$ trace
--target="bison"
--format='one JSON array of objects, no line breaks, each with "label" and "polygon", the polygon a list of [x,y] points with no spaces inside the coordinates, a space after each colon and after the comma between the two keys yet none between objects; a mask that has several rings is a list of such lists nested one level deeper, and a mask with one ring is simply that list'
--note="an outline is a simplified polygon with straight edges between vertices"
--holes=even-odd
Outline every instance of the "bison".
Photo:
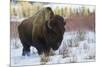
[{"label": "bison", "polygon": [[26,19],[22,21],[22,22],[18,27],[18,29],[19,37],[23,46],[22,54],[23,56],[31,54],[30,53],[30,47],[32,46],[36,48],[38,52],[38,54],[47,57],[49,56],[51,48],[53,50],[57,50],[59,47],[62,41],[64,32],[65,30],[64,25],[64,21],[63,17],[62,17],[58,15],[54,15],[54,14],[51,8],[50,7],[46,7],[42,9],[33,16]]}]

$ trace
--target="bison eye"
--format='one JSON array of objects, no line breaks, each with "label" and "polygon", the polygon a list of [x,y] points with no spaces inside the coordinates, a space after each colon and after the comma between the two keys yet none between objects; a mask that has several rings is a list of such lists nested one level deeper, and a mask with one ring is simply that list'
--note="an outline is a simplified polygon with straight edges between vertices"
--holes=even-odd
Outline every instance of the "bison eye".
[{"label": "bison eye", "polygon": [[64,20],[64,25],[66,25],[66,22]]}]

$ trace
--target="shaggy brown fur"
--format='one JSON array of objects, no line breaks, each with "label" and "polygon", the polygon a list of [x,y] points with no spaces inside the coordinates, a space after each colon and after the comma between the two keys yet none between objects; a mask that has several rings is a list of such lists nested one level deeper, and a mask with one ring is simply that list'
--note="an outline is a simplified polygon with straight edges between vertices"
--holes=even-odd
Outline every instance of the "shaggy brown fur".
[{"label": "shaggy brown fur", "polygon": [[25,55],[29,55],[30,50],[30,46],[34,46],[38,51],[39,56],[40,55],[44,54],[44,56],[48,56],[50,52],[51,49],[56,50],[58,49],[60,45],[63,38],[64,30],[65,32],[64,25],[64,21],[63,17],[62,17],[58,15],[54,15],[51,9],[52,8],[46,7],[48,8],[45,8],[37,13],[36,15],[25,20],[18,26],[19,36],[23,46],[23,51],[22,55],[24,56]]}]

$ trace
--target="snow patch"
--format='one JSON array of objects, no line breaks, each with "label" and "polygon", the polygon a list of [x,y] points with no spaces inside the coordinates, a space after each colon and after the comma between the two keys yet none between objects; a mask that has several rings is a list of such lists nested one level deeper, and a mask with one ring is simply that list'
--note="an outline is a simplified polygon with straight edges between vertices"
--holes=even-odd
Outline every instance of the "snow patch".
[{"label": "snow patch", "polygon": [[[49,61],[45,64],[52,64],[69,63],[84,62],[95,61],[96,45],[95,37],[95,33],[93,32],[85,32],[85,34],[82,34],[82,36],[84,40],[79,40],[80,38],[78,32],[65,32],[63,37],[63,41],[62,41],[61,45],[58,50],[55,51],[55,55],[49,57]],[[36,48],[32,47],[30,48],[31,50],[31,54],[32,55],[23,57],[22,54],[22,45],[19,39],[14,39],[12,40],[11,41],[11,66],[15,66],[30,65],[39,65],[41,64],[40,59],[41,59],[37,52]],[[17,45],[17,49],[16,47]]]}]

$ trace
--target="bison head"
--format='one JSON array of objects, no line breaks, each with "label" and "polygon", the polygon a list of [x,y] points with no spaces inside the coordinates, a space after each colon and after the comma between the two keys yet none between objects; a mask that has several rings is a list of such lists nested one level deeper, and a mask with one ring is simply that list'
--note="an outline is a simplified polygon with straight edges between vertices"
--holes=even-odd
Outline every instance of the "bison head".
[{"label": "bison head", "polygon": [[52,17],[48,22],[48,28],[52,30],[54,32],[58,34],[63,34],[65,29],[64,30],[64,25],[65,23],[63,17],[59,16],[60,15],[56,15]]},{"label": "bison head", "polygon": [[47,38],[46,41],[47,39],[47,44],[49,44],[53,50],[57,50],[59,47],[63,38],[63,36],[65,29],[64,27],[65,23],[63,17],[62,17],[58,15],[54,15],[51,19],[46,22],[47,24],[47,30],[48,34],[46,38]]}]

